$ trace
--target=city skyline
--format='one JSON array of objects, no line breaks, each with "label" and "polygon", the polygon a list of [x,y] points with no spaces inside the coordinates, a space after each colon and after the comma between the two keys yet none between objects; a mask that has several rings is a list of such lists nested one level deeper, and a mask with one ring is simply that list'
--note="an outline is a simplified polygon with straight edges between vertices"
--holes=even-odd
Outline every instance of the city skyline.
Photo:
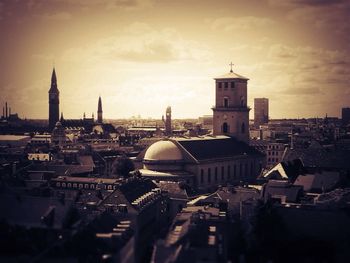
[{"label": "city skyline", "polygon": [[79,1],[55,0],[48,3],[41,1],[30,1],[25,4],[4,0],[0,4],[1,56],[0,65],[3,70],[0,78],[2,106],[7,101],[21,118],[48,119],[48,107],[47,103],[52,67],[56,68],[58,88],[60,92],[60,109],[66,118],[81,118],[83,113],[96,112],[97,99],[100,95],[103,100],[104,119],[126,118],[140,114],[144,117],[160,118],[167,106],[172,106],[174,118],[194,118],[212,113],[211,108],[214,104],[215,82],[213,78],[229,72],[231,60],[234,64],[233,71],[248,78],[248,106],[253,107],[254,97],[269,97],[271,118],[283,118],[340,116],[342,107],[348,107],[349,87],[349,28],[347,14],[350,9],[350,4],[345,1],[283,1],[251,1],[247,4],[243,1],[213,3],[202,0],[200,7],[196,1],[177,2],[163,1]]}]

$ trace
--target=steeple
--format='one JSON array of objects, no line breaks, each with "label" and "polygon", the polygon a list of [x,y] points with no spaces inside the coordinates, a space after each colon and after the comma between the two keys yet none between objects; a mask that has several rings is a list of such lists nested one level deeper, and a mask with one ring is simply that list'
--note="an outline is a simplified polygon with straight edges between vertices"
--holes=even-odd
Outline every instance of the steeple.
[{"label": "steeple", "polygon": [[51,79],[51,87],[49,92],[54,93],[54,92],[58,92],[57,83],[57,79],[56,75],[55,68],[53,68]]},{"label": "steeple", "polygon": [[49,92],[49,127],[51,131],[55,126],[56,122],[59,121],[59,91],[57,87],[57,79],[55,69],[54,67],[53,70],[51,78],[51,84],[48,94]]},{"label": "steeple", "polygon": [[97,118],[98,116],[97,121],[98,123],[102,123],[103,121],[102,113],[103,115],[102,107],[102,103],[101,96],[99,96],[98,103]]}]

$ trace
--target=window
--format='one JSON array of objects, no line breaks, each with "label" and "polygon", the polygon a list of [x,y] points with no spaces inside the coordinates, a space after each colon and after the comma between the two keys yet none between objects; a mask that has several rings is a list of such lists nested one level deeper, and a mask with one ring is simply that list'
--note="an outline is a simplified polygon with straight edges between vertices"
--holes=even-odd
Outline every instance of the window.
[{"label": "window", "polygon": [[83,188],[83,184],[79,184],[79,189],[82,189]]},{"label": "window", "polygon": [[88,189],[89,187],[88,183],[87,185],[86,183],[84,186],[85,189]]},{"label": "window", "polygon": [[228,165],[227,172],[227,178],[229,181],[231,177],[231,173],[230,175],[231,171],[231,167],[229,166]]},{"label": "window", "polygon": [[73,183],[73,188],[77,188],[77,183]]},{"label": "window", "polygon": [[66,187],[66,183],[62,183],[62,187]]},{"label": "window", "polygon": [[231,82],[231,89],[233,90],[235,87],[235,82]]},{"label": "window", "polygon": [[68,188],[71,188],[72,186],[71,182],[70,184],[69,182],[67,185]]},{"label": "window", "polygon": [[249,174],[248,167],[248,163],[245,163],[245,176],[248,176]]},{"label": "window", "polygon": [[222,87],[222,83],[220,82],[218,82],[218,88],[221,89]]},{"label": "window", "polygon": [[227,90],[228,88],[228,82],[224,82],[224,89]]},{"label": "window", "polygon": [[225,123],[227,122],[223,123],[222,129],[223,133],[228,133],[229,131],[229,127],[227,123]]},{"label": "window", "polygon": [[56,187],[60,187],[60,182],[57,182],[56,185]]},{"label": "window", "polygon": [[241,179],[242,176],[242,165],[240,162],[239,167],[239,173]]},{"label": "window", "polygon": [[95,185],[93,184],[91,184],[90,187],[90,189],[94,189]]},{"label": "window", "polygon": [[224,178],[224,168],[222,165],[221,170],[221,179],[223,182]]},{"label": "window", "polygon": [[218,180],[218,170],[216,166],[215,169],[215,173],[214,171],[215,175],[214,173],[214,179],[216,183]]},{"label": "window", "polygon": [[208,183],[212,182],[211,181],[211,168],[208,168]]},{"label": "window", "polygon": [[205,170],[201,169],[200,179],[200,183],[203,184],[204,180],[204,171]]},{"label": "window", "polygon": [[240,98],[241,102],[241,106],[245,106],[244,99],[244,97],[242,95]]},{"label": "window", "polygon": [[227,97],[224,97],[223,105],[224,104],[223,106],[226,108],[229,107],[229,101]]}]

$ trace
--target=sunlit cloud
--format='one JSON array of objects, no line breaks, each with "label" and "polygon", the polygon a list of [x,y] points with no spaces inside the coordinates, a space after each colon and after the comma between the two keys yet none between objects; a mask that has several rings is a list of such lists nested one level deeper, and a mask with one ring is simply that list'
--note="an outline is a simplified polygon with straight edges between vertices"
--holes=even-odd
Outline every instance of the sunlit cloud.
[{"label": "sunlit cloud", "polygon": [[218,29],[226,31],[253,29],[260,27],[269,26],[273,24],[274,22],[271,18],[261,17],[247,16],[243,16],[245,17],[224,17],[218,18],[212,21],[211,26],[212,29],[216,30]]}]

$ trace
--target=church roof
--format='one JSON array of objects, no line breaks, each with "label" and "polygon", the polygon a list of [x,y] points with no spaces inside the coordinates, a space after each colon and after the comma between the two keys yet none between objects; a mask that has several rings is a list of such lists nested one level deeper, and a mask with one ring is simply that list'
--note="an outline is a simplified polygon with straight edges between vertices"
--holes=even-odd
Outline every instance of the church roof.
[{"label": "church roof", "polygon": [[213,79],[216,79],[214,80],[227,79],[236,79],[249,80],[249,79],[241,75],[237,74],[232,71],[229,72],[229,73],[219,76]]},{"label": "church roof", "polygon": [[202,160],[215,159],[226,158],[243,155],[256,155],[263,156],[260,152],[251,147],[247,144],[243,142],[237,140],[237,139],[225,136],[215,136],[217,137],[193,138],[188,138],[190,139],[182,138],[177,138],[176,141],[188,152],[196,159],[200,161]]}]

